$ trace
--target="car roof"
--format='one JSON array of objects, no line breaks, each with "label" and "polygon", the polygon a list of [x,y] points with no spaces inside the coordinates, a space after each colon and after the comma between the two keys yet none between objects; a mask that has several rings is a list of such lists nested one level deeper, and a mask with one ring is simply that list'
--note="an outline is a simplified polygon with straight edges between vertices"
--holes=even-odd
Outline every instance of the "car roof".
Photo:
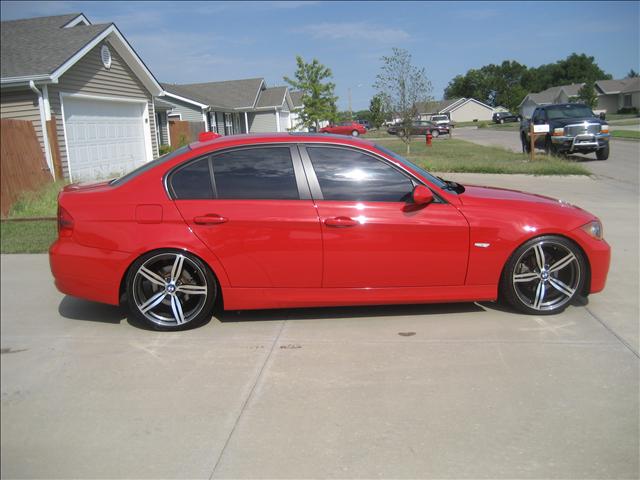
[{"label": "car roof", "polygon": [[193,150],[212,147],[221,148],[229,146],[234,146],[269,143],[335,143],[372,146],[376,145],[372,141],[353,137],[350,135],[344,135],[320,133],[294,132],[278,133],[242,134],[236,135],[220,136],[210,140],[193,142],[188,146]]}]

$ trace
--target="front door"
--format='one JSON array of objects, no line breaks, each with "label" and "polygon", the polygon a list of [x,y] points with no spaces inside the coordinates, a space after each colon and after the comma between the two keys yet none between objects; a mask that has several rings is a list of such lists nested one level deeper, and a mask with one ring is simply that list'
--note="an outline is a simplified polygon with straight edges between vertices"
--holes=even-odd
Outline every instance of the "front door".
[{"label": "front door", "polygon": [[469,239],[469,227],[465,218],[450,204],[440,200],[417,209],[410,201],[414,184],[408,175],[383,160],[360,150],[322,146],[306,146],[305,166],[307,173],[312,169],[310,179],[316,200],[323,235],[324,255],[323,287],[409,287],[463,285],[466,273]]},{"label": "front door", "polygon": [[240,148],[209,156],[190,163],[174,172],[168,181],[177,206],[183,217],[193,231],[219,259],[226,272],[232,287],[320,287],[322,274],[322,243],[318,215],[309,194],[296,150],[286,145]]}]

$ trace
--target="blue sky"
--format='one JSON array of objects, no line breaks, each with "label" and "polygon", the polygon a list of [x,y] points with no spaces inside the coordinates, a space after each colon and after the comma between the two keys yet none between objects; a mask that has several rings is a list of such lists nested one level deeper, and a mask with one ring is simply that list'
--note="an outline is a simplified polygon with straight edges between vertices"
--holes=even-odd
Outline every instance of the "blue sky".
[{"label": "blue sky", "polygon": [[24,2],[2,1],[1,20],[79,12],[84,13],[93,23],[114,22],[160,81],[183,83],[264,77],[270,86],[283,84],[282,75],[294,76],[296,54],[308,60],[315,58],[332,69],[340,108],[347,109],[348,88],[352,91],[353,110],[367,108],[374,91],[372,85],[380,68],[380,57],[390,53],[392,47],[405,48],[412,54],[414,64],[424,67],[433,85],[432,97],[440,99],[448,82],[456,75],[490,63],[513,59],[531,67],[556,61],[576,52],[594,56],[601,69],[620,79],[632,68],[640,72],[640,2],[324,2],[282,1],[258,2],[72,2]]}]

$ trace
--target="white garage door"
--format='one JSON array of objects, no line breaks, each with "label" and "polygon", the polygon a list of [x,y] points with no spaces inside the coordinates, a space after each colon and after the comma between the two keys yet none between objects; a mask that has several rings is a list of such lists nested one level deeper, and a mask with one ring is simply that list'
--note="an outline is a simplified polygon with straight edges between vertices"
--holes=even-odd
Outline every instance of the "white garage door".
[{"label": "white garage door", "polygon": [[65,97],[63,101],[65,128],[71,175],[74,181],[112,177],[130,170],[147,161],[144,121],[143,117],[145,105],[141,103],[96,100],[76,97]]},{"label": "white garage door", "polygon": [[289,112],[280,111],[279,114],[280,128],[279,132],[287,132],[290,127],[289,122]]}]

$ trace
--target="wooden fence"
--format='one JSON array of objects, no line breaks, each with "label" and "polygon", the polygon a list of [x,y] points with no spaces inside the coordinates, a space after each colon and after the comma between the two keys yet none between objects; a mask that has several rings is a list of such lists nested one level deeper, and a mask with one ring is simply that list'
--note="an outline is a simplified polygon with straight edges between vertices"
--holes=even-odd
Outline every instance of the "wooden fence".
[{"label": "wooden fence", "polygon": [[169,124],[171,143],[174,148],[196,141],[200,132],[205,131],[202,122],[194,122],[174,120],[169,120]]},{"label": "wooden fence", "polygon": [[3,119],[0,122],[0,166],[1,170],[0,181],[1,185],[0,212],[3,217],[7,215],[11,206],[22,192],[37,190],[53,179],[48,167],[31,121]]}]

